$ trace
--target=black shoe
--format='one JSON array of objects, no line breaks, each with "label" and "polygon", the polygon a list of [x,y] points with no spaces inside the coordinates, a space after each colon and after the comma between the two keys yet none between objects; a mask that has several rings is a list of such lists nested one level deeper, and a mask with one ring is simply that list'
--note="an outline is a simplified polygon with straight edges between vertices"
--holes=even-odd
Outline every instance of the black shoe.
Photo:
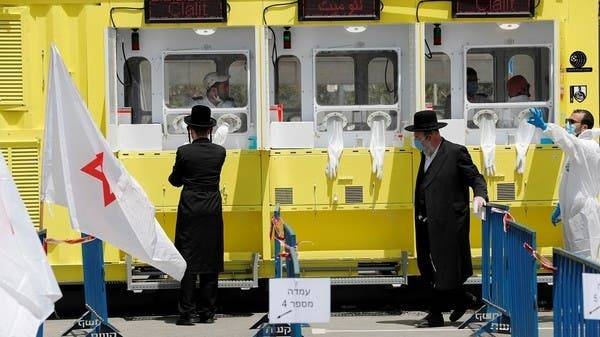
[{"label": "black shoe", "polygon": [[215,318],[214,314],[200,313],[194,313],[192,317],[193,317],[194,323],[210,324],[214,323],[215,319]]},{"label": "black shoe", "polygon": [[465,313],[467,308],[466,308],[463,306],[459,307],[461,308],[456,308],[456,309],[452,311],[449,317],[450,322],[455,322],[461,318]]},{"label": "black shoe", "polygon": [[429,328],[440,327],[444,326],[444,322],[443,317],[441,313],[430,313],[424,318],[416,323],[415,326],[417,328]]},{"label": "black shoe", "polygon": [[194,323],[200,323],[201,319],[199,315],[196,313],[192,313],[190,317],[191,322]]},{"label": "black shoe", "polygon": [[477,298],[473,295],[471,293],[465,292],[465,296],[464,301],[461,302],[463,303],[458,304],[456,308],[452,311],[449,317],[450,322],[455,322],[459,319],[465,314],[466,310],[470,308],[476,304]]},{"label": "black shoe", "polygon": [[184,314],[180,315],[176,322],[176,325],[191,326],[193,326],[195,322],[194,323],[194,318],[190,315],[189,315]]}]

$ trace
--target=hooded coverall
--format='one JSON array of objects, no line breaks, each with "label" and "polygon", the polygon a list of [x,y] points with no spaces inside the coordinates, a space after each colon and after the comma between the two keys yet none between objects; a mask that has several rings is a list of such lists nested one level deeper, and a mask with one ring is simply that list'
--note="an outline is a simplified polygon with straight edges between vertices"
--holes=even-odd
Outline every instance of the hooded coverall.
[{"label": "hooded coverall", "polygon": [[563,238],[565,249],[580,256],[588,258],[599,259],[600,247],[600,204],[597,198],[600,191],[600,147],[593,137],[599,133],[598,129],[585,130],[577,137],[569,133],[563,128],[555,124],[548,123],[544,134],[552,138],[557,145],[563,150],[566,156],[563,167],[559,192],[559,202],[563,225]]}]

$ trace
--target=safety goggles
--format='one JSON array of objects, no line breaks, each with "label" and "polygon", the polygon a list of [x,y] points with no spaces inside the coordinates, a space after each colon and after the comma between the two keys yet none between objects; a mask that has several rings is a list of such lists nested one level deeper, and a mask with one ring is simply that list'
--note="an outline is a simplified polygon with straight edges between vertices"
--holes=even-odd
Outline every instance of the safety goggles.
[{"label": "safety goggles", "polygon": [[573,125],[573,124],[582,123],[579,121],[577,121],[571,118],[567,118],[566,120],[565,118],[565,124],[568,124],[566,123]]}]

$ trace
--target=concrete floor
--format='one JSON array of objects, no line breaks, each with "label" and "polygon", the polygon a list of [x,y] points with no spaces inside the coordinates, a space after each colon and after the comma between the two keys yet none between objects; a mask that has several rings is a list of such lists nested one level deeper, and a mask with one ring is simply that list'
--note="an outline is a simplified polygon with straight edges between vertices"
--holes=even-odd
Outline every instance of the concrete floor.
[{"label": "concrete floor", "polygon": [[[414,323],[425,316],[425,312],[410,311],[397,315],[384,315],[376,313],[333,313],[329,323],[315,323],[301,329],[304,337],[315,336],[373,337],[378,336],[402,337],[431,336],[448,337],[469,336],[474,332],[470,329],[457,329],[460,323],[470,317],[470,313],[465,314],[459,322],[449,323],[447,313],[445,317],[447,326],[437,328],[418,329],[413,327]],[[254,313],[241,315],[218,315],[215,324],[197,324],[193,326],[178,326],[174,324],[177,316],[111,317],[109,322],[118,329],[123,337],[200,337],[204,336],[217,337],[252,337],[259,331],[248,329],[262,317],[265,313]],[[45,325],[44,336],[51,337],[58,337],[75,322],[71,320],[48,320]],[[552,312],[539,312],[539,337],[553,337]]]}]

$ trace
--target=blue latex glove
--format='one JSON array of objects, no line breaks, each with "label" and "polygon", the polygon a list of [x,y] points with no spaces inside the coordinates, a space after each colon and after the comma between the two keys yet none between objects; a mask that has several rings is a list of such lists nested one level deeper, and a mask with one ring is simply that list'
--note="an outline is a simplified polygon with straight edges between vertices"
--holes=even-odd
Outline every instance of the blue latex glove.
[{"label": "blue latex glove", "polygon": [[551,220],[552,224],[556,226],[562,219],[561,218],[561,214],[559,204],[557,204],[551,215]]},{"label": "blue latex glove", "polygon": [[531,114],[531,117],[526,121],[529,123],[542,130],[546,130],[547,126],[543,119],[543,110],[540,108],[530,108],[529,110]]}]

